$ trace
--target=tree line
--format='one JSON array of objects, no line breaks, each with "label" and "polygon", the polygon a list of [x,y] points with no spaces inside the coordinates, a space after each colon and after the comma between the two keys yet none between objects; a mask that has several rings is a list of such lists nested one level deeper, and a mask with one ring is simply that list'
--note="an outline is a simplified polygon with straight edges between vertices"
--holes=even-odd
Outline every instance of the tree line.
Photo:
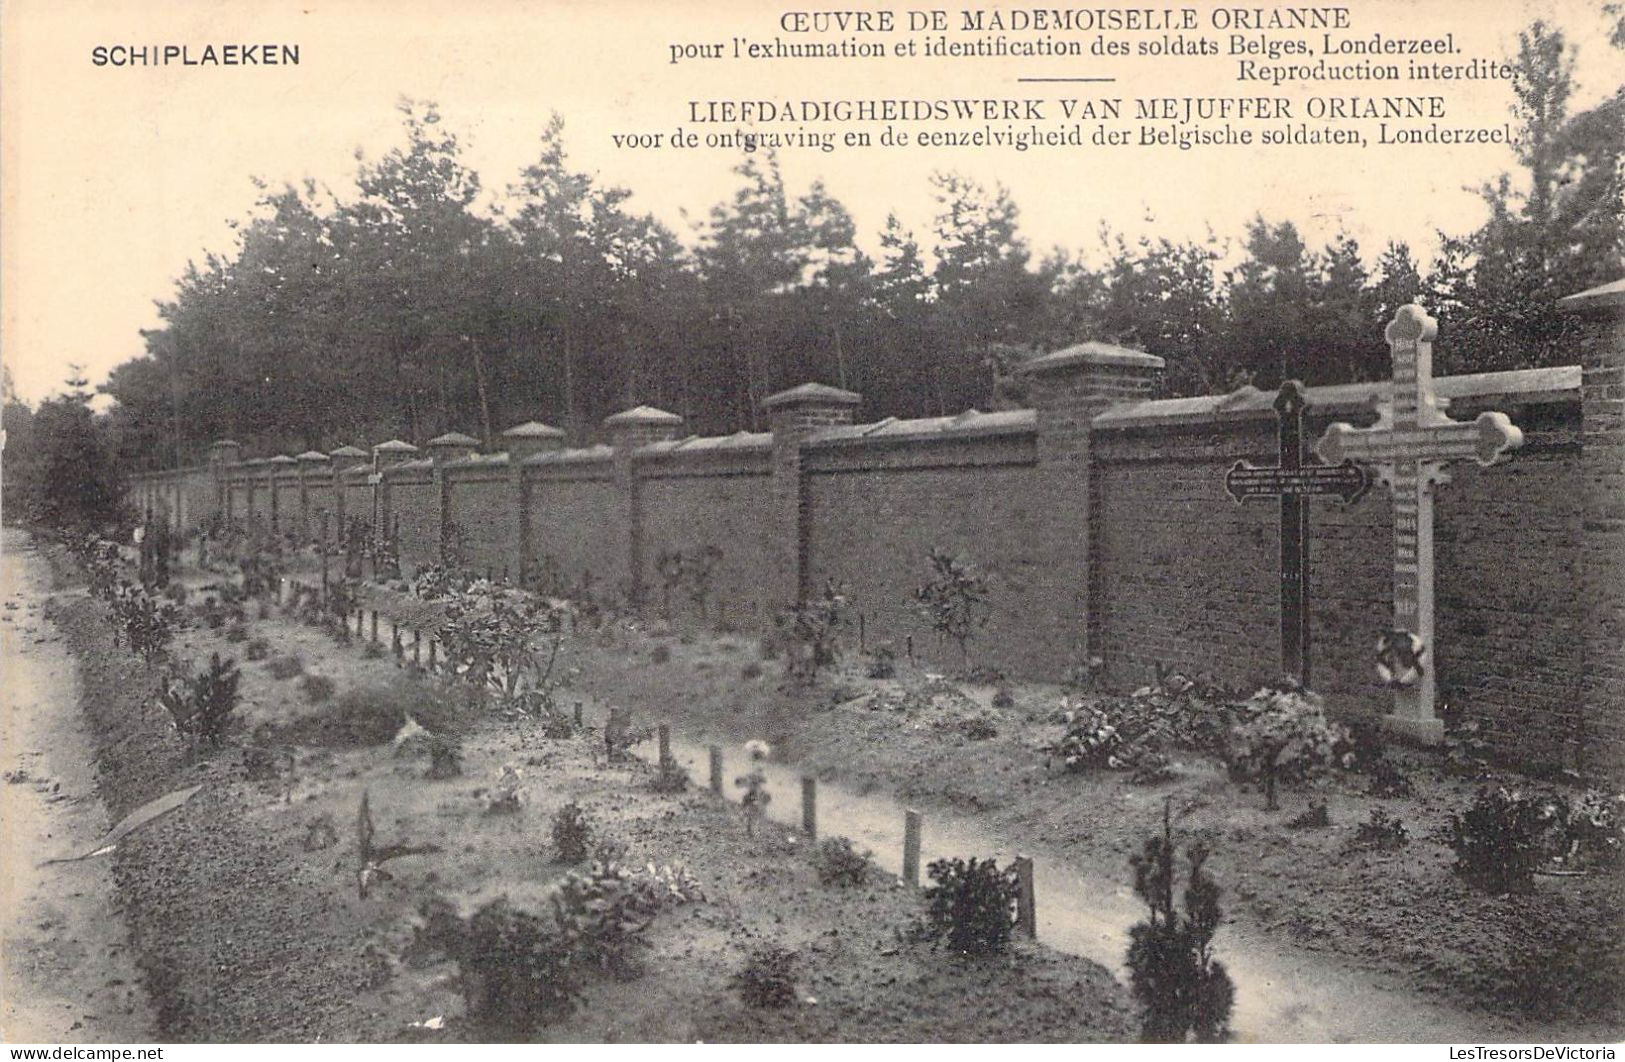
[{"label": "tree line", "polygon": [[[862,392],[871,415],[926,416],[1020,404],[1019,361],[1083,338],[1105,339],[1166,358],[1165,395],[1213,392],[1296,377],[1312,384],[1384,378],[1388,353],[1374,338],[1397,306],[1419,298],[1441,322],[1436,372],[1482,371],[1572,362],[1570,322],[1555,311],[1556,298],[1625,275],[1624,88],[1595,108],[1573,112],[1573,51],[1560,31],[1537,22],[1521,34],[1514,86],[1518,168],[1479,187],[1490,217],[1471,233],[1445,235],[1428,269],[1397,239],[1370,253],[1345,234],[1315,248],[1291,221],[1254,217],[1236,249],[1224,240],[1129,239],[1102,226],[1097,266],[1071,250],[1036,255],[1009,190],[948,171],[929,177],[933,224],[917,234],[889,215],[870,255],[859,247],[854,219],[821,182],[792,195],[771,152],[746,153],[736,167],[737,190],[696,222],[688,239],[631,205],[630,192],[571,168],[562,118],[552,118],[532,163],[487,204],[477,205],[483,185],[432,102],[401,101],[405,144],[374,160],[361,159],[354,189],[342,196],[314,183],[264,186],[232,252],[189,264],[139,357],[118,366],[102,388],[117,404],[93,426],[110,463],[125,470],[195,463],[214,438],[235,437],[252,453],[290,452],[401,437],[418,443],[453,428],[493,442],[503,427],[542,418],[587,439],[605,414],[642,402],[677,411],[697,433],[762,427],[761,398],[811,379]],[[45,467],[38,453],[6,451],[6,481]],[[5,424],[14,437],[46,413],[8,400]],[[81,383],[55,402],[82,406],[89,396]]]}]

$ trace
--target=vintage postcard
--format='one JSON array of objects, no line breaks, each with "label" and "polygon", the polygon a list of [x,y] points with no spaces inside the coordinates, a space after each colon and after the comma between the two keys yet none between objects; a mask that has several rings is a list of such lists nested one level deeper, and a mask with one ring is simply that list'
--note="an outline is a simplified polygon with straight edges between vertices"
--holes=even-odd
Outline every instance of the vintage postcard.
[{"label": "vintage postcard", "polygon": [[1333,5],[1101,5],[504,0],[8,0],[0,10],[0,349],[4,370],[0,647],[0,1039],[47,1050],[125,1044],[132,1060],[201,1044],[411,1045],[754,1043],[1412,1044],[1467,1058],[1613,1058],[1625,1012],[1625,12],[1605,0],[1349,0]]}]

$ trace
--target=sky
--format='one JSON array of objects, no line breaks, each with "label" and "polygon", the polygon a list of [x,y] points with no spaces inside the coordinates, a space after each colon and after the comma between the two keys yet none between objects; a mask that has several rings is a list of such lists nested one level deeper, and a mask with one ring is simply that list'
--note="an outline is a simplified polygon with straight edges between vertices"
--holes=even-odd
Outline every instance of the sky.
[{"label": "sky", "polygon": [[[250,214],[258,178],[275,184],[312,178],[348,196],[359,151],[373,159],[403,141],[396,103],[402,96],[434,100],[489,190],[505,188],[534,157],[551,112],[564,115],[572,165],[633,191],[632,205],[655,214],[687,238],[712,204],[732,194],[737,150],[616,147],[612,133],[670,132],[688,121],[690,100],[1044,98],[1048,125],[1058,125],[1058,98],[1270,95],[1302,109],[1308,97],[1446,93],[1451,124],[1493,127],[1508,119],[1508,82],[1238,85],[1234,58],[1161,62],[1140,58],[800,60],[671,60],[671,45],[843,39],[848,34],[790,34],[780,24],[786,12],[827,10],[786,3],[656,0],[459,0],[455,3],[185,0],[8,0],[0,9],[0,355],[25,401],[58,392],[71,362],[83,365],[93,383],[145,349],[139,330],[159,325],[154,302],[168,298],[188,261],[233,249],[232,221]],[[1259,147],[1181,151],[1173,147],[1004,149],[908,148],[780,152],[792,194],[821,179],[852,212],[867,250],[891,210],[929,242],[931,172],[952,169],[1011,188],[1024,234],[1040,253],[1057,246],[1097,253],[1102,222],[1132,237],[1238,237],[1254,214],[1295,222],[1315,246],[1346,230],[1372,259],[1388,239],[1408,239],[1425,257],[1438,231],[1467,232],[1484,218],[1474,187],[1514,164],[1509,148],[1492,145],[1321,148]],[[1563,28],[1578,47],[1579,107],[1600,100],[1619,84],[1620,52],[1609,50],[1601,3],[1566,0],[1347,0],[1352,38],[1455,35],[1459,61],[1511,55],[1520,29],[1539,16]],[[224,43],[297,43],[297,67],[95,66],[96,46]],[[851,10],[892,11],[899,23],[929,4],[847,0]],[[1228,43],[1229,34],[1210,28],[1217,4],[1195,3],[1203,34]],[[1113,83],[1035,83],[1019,78],[1112,76]],[[921,35],[901,31],[858,38],[887,44]],[[981,10],[1032,10],[1031,6],[984,3]],[[1161,33],[1107,34],[1134,43]],[[942,8],[955,25],[965,5]]]}]

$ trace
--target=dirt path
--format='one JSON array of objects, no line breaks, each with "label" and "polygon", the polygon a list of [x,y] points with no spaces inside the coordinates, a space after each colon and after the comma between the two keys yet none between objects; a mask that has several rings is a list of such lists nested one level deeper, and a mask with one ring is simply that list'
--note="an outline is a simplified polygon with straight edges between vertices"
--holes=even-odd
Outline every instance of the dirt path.
[{"label": "dirt path", "polygon": [[6,780],[0,786],[0,1039],[9,1042],[141,1042],[151,1039],[151,1020],[128,947],[107,858],[39,866],[45,860],[78,853],[112,825],[96,793],[92,746],[80,713],[74,663],[54,627],[41,613],[51,583],[48,568],[24,533],[6,527],[0,549],[0,759]]}]

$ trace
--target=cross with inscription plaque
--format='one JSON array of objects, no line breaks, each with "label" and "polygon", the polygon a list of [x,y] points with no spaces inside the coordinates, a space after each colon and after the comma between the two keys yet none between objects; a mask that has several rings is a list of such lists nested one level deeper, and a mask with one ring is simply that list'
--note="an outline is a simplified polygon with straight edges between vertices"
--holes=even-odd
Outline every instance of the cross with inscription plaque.
[{"label": "cross with inscription plaque", "polygon": [[1307,401],[1302,383],[1291,379],[1283,383],[1273,405],[1278,415],[1278,465],[1260,467],[1239,459],[1225,476],[1226,490],[1238,504],[1255,499],[1278,498],[1280,507],[1281,655],[1282,672],[1307,688],[1311,682],[1309,586],[1309,496],[1336,496],[1346,504],[1358,500],[1370,486],[1365,471],[1350,461],[1333,466],[1305,464],[1303,416]]},{"label": "cross with inscription plaque", "polygon": [[[1493,464],[1502,451],[1522,445],[1523,433],[1501,412],[1482,412],[1473,422],[1454,421],[1442,411],[1431,386],[1431,354],[1438,323],[1416,304],[1401,306],[1384,332],[1392,351],[1393,387],[1391,396],[1377,403],[1377,424],[1361,430],[1346,423],[1332,423],[1314,448],[1328,465],[1349,460],[1372,465],[1392,491],[1394,516],[1394,630],[1385,635],[1385,643],[1394,635],[1405,636],[1423,657],[1433,656],[1433,487],[1449,481],[1443,463],[1471,457],[1484,467]],[[1434,667],[1425,659],[1409,671],[1409,681],[1396,684],[1395,711],[1386,719],[1393,729],[1430,744],[1443,740],[1443,725],[1435,713]]]}]

